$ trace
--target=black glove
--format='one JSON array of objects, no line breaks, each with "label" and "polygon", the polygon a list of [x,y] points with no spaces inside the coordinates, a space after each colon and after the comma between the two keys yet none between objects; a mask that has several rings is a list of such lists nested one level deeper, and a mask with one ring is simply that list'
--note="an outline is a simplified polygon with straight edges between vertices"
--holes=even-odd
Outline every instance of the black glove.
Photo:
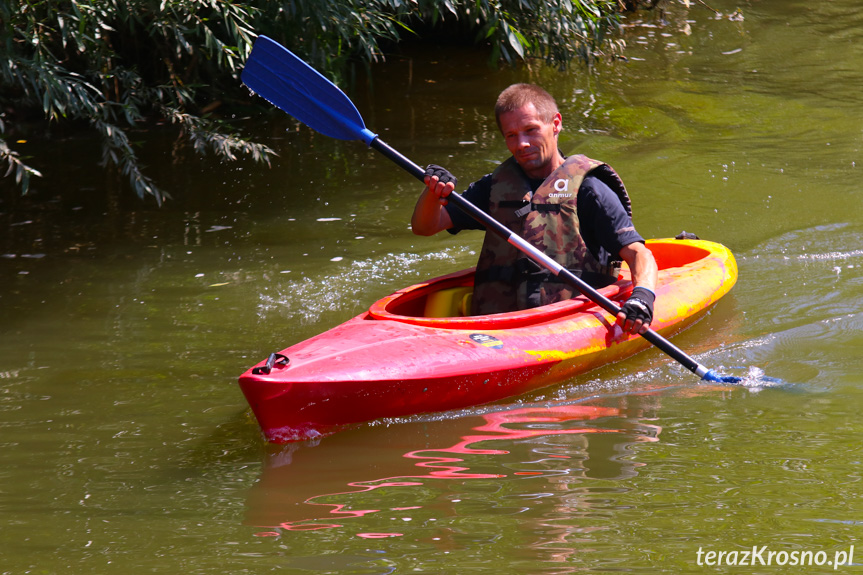
[{"label": "black glove", "polygon": [[653,316],[653,307],[655,299],[655,295],[651,290],[640,287],[635,287],[631,295],[621,308],[627,319],[633,322],[640,320],[646,325],[651,323]]},{"label": "black glove", "polygon": [[457,187],[457,178],[447,170],[439,165],[431,164],[426,167],[425,175],[429,177],[437,176],[441,183],[445,184],[451,181]]}]

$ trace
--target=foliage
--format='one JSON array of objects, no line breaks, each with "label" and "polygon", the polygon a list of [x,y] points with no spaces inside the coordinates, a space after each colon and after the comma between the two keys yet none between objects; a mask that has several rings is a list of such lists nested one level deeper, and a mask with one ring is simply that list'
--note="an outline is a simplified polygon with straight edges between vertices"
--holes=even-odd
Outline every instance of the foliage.
[{"label": "foliage", "polygon": [[[4,140],[0,137],[0,166],[5,163],[7,166],[7,170],[3,177],[8,177],[14,173],[16,183],[24,192],[28,189],[31,176],[41,177],[41,173],[26,164],[20,159],[20,155],[16,152],[10,149]],[[4,123],[0,122],[0,134],[3,130],[2,127]]]},{"label": "foliage", "polygon": [[414,0],[290,0],[278,2],[259,1],[260,11],[256,20],[258,32],[273,37],[317,68],[330,73],[339,72],[349,58],[356,57],[366,62],[377,62],[382,55],[381,44],[397,43],[404,33],[411,33],[405,22],[416,9]]},{"label": "foliage", "polygon": [[262,3],[261,32],[274,37],[318,68],[331,71],[338,70],[347,58],[358,55],[365,61],[376,61],[382,57],[383,47],[410,36],[444,34],[467,35],[477,43],[491,44],[493,62],[503,60],[511,64],[530,58],[539,58],[560,66],[576,59],[587,61],[602,53],[619,51],[620,44],[610,39],[610,33],[616,30],[620,10],[636,7],[621,0],[292,0],[280,3]]},{"label": "foliage", "polygon": [[[441,12],[437,6],[431,6],[423,10],[434,18],[452,17],[462,20],[474,22],[478,40],[490,41],[493,48],[493,60],[503,59],[512,65],[520,59],[541,58],[547,62],[563,66],[576,58],[588,62],[606,50],[615,54],[620,48],[621,44],[609,40],[609,33],[617,28],[617,18],[620,6],[617,0],[448,0],[442,3],[447,12]],[[428,4],[441,4],[429,0]]]},{"label": "foliage", "polygon": [[[219,83],[228,80],[238,84],[237,75],[255,37],[250,25],[250,12],[236,3],[213,0],[71,0],[13,0],[0,6],[4,42],[0,47],[0,102],[6,110],[39,108],[48,121],[85,121],[102,137],[103,164],[116,166],[139,196],[151,195],[160,203],[166,196],[142,170],[126,130],[151,119],[172,118],[202,151],[205,141],[222,157],[233,158],[236,151],[248,153],[267,162],[272,150],[234,136],[221,121],[202,112],[204,105],[219,97]],[[38,174],[7,151],[1,158],[25,176]],[[23,191],[27,191],[27,177],[20,177]]]},{"label": "foliage", "polygon": [[[241,138],[224,122],[209,113],[221,100],[241,89],[239,73],[257,34],[273,36],[325,73],[338,73],[351,57],[370,63],[381,58],[385,47],[407,36],[456,32],[492,46],[494,60],[515,61],[536,57],[562,66],[577,57],[587,61],[607,49],[612,52],[620,47],[609,38],[616,25],[620,0],[253,0],[243,3],[224,0],[8,0],[0,4],[0,100],[7,122],[34,110],[50,122],[84,122],[100,135],[103,147],[102,164],[117,167],[140,197],[151,196],[161,203],[167,195],[144,173],[127,132],[130,128],[161,119],[174,123],[199,154],[210,151],[230,161],[240,154],[268,163],[273,150]],[[24,192],[38,171],[27,165],[5,142],[6,124],[0,120],[0,165],[5,164]]]}]

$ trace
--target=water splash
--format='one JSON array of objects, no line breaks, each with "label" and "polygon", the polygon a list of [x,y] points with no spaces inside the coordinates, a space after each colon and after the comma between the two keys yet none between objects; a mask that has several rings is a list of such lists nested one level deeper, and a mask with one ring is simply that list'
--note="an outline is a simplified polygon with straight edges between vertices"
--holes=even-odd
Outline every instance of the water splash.
[{"label": "water splash", "polygon": [[[264,320],[271,314],[306,325],[317,323],[326,313],[338,313],[348,315],[360,313],[377,297],[381,297],[390,291],[403,288],[410,284],[422,281],[428,277],[425,264],[429,262],[446,262],[454,265],[472,253],[470,248],[462,246],[424,254],[410,253],[398,253],[346,263],[333,261],[342,265],[323,275],[310,276],[278,283],[270,288],[276,292],[260,294],[259,315]],[[377,292],[367,291],[373,299],[357,297],[358,286],[377,286]]]},{"label": "water splash", "polygon": [[749,366],[745,374],[738,376],[723,375],[724,372],[720,372],[721,383],[725,383],[744,387],[753,392],[761,391],[762,389],[787,385],[784,381],[776,378],[767,376],[762,368],[755,366]]}]

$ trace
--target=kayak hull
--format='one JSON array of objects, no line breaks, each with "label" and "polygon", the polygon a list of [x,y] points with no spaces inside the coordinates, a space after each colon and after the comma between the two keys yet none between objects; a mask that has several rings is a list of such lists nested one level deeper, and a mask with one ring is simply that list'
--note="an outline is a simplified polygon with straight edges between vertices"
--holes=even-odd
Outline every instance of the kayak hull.
[{"label": "kayak hull", "polygon": [[[533,309],[495,315],[428,317],[430,309],[440,314],[439,296],[456,299],[472,289],[473,270],[465,270],[402,289],[374,303],[369,310],[328,331],[287,348],[272,356],[280,361],[261,362],[240,376],[239,384],[267,440],[278,443],[308,439],[335,431],[344,425],[384,418],[451,410],[484,404],[527,393],[624,358],[650,346],[642,337],[624,335],[611,315],[583,297]],[[733,287],[737,277],[737,265],[731,252],[722,245],[701,240],[648,240],[660,270],[652,328],[667,337],[691,324]],[[625,301],[632,289],[630,274],[625,268],[617,282],[598,291],[618,303]],[[453,300],[448,307],[454,308],[464,304]]]}]

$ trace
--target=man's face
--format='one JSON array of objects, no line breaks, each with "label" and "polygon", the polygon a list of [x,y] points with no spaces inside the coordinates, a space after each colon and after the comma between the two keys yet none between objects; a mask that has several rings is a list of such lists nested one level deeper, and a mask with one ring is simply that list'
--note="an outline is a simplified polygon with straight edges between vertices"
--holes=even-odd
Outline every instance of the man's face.
[{"label": "man's face", "polygon": [[507,147],[518,163],[530,178],[545,178],[562,163],[562,158],[558,155],[557,137],[562,125],[561,114],[556,114],[550,122],[543,121],[538,114],[534,104],[530,103],[515,110],[501,114],[500,119],[501,128]]}]

